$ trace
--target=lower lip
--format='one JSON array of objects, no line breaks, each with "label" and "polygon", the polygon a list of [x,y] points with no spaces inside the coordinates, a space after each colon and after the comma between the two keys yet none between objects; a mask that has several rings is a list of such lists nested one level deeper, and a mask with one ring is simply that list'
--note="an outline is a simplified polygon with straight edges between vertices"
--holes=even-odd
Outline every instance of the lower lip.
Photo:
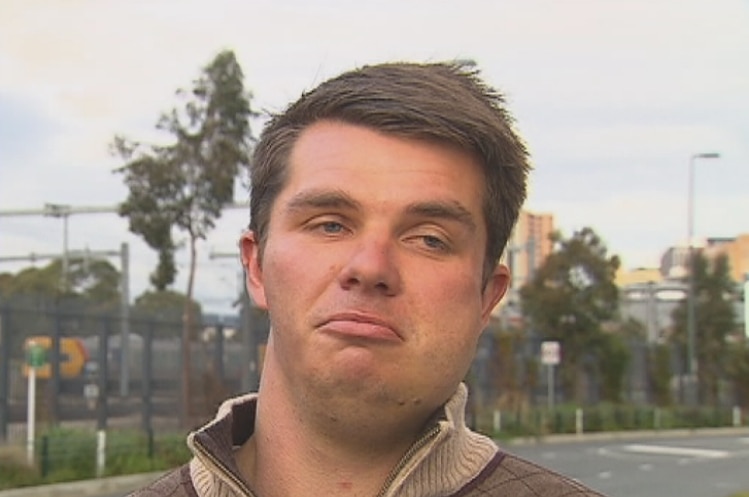
[{"label": "lower lip", "polygon": [[400,341],[400,337],[389,327],[373,323],[362,322],[349,320],[334,320],[328,322],[321,327],[320,331],[331,334],[347,337],[367,339],[377,341],[386,341],[393,342]]}]

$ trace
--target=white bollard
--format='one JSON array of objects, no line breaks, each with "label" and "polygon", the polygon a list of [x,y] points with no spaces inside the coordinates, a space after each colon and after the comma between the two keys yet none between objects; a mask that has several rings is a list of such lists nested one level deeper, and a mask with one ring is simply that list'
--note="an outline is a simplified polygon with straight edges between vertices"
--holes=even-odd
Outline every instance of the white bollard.
[{"label": "white bollard", "polygon": [[493,429],[495,433],[496,433],[500,432],[502,427],[501,416],[501,411],[496,409],[493,413]]},{"label": "white bollard", "polygon": [[106,430],[99,430],[97,433],[97,440],[96,463],[96,473],[97,477],[102,477],[104,474],[106,463]]},{"label": "white bollard", "polygon": [[575,420],[576,434],[581,435],[583,434],[584,428],[583,410],[581,408],[577,408],[575,414]]},{"label": "white bollard", "polygon": [[740,407],[736,406],[734,406],[733,411],[733,426],[736,427],[740,427],[742,423],[741,422],[741,411]]},{"label": "white bollard", "polygon": [[36,422],[36,368],[32,366],[28,370],[27,395],[27,438],[26,442],[27,454],[27,461],[30,466],[34,463],[35,424]]}]

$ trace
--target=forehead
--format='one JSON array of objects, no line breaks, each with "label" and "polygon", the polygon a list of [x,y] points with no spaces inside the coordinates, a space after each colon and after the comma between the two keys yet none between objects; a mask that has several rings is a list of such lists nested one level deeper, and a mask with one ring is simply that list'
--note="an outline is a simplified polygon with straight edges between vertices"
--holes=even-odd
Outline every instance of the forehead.
[{"label": "forehead", "polygon": [[[281,195],[302,189],[324,187],[333,184],[339,188],[371,194],[381,190],[396,190],[417,197],[422,190],[424,195],[440,195],[456,197],[469,204],[480,203],[485,196],[485,176],[479,160],[472,154],[453,146],[438,142],[383,133],[368,127],[335,121],[326,120],[316,122],[301,131],[290,151]],[[418,188],[420,181],[430,188]]]}]

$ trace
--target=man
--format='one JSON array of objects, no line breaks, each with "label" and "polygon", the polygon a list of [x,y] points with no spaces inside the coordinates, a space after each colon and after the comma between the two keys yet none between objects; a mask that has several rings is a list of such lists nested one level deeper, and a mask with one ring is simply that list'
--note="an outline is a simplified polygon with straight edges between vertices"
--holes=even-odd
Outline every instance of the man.
[{"label": "man", "polygon": [[251,223],[240,243],[247,288],[255,303],[268,311],[271,328],[258,392],[225,402],[214,421],[187,437],[194,459],[135,495],[248,496],[446,496],[450,495],[565,496],[600,495],[566,478],[499,451],[493,441],[468,429],[463,418],[467,393],[462,381],[470,366],[480,335],[509,284],[509,269],[498,263],[525,196],[529,157],[500,95],[460,65],[396,63],[362,67],[321,84],[268,123],[254,152],[251,179]]}]

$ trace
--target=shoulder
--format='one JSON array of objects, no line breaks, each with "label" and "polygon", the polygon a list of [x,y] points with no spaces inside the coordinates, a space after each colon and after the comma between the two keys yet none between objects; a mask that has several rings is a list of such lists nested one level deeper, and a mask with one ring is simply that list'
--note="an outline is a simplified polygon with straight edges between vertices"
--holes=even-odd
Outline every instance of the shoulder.
[{"label": "shoulder", "polygon": [[150,484],[128,495],[128,497],[199,497],[192,483],[188,463],[167,473]]},{"label": "shoulder", "polygon": [[531,462],[510,454],[499,452],[495,457],[476,478],[453,497],[466,497],[474,495],[489,496],[493,495],[500,496],[512,495],[518,497],[553,497],[557,496],[572,497],[606,497],[601,494],[572,479]]}]

